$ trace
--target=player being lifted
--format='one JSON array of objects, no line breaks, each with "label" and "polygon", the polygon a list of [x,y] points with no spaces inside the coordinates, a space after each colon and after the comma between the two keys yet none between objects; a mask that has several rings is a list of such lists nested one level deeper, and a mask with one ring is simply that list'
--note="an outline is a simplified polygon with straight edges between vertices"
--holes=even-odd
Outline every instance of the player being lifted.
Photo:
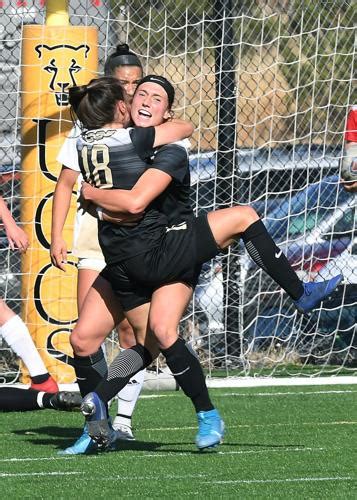
[{"label": "player being lifted", "polygon": [[[120,225],[104,221],[99,222],[99,238],[107,265],[102,273],[111,283],[137,336],[138,344],[117,357],[109,368],[108,374],[94,392],[85,397],[82,407],[93,438],[105,444],[111,436],[106,415],[106,404],[131,375],[149,364],[158,353],[152,337],[144,333],[153,332],[160,349],[177,381],[192,401],[198,414],[199,429],[195,442],[200,450],[218,444],[223,434],[223,422],[210,401],[203,374],[197,359],[177,335],[178,324],[192,295],[202,265],[241,236],[252,259],[272,277],[292,297],[299,311],[309,312],[335,289],[342,279],[341,274],[328,281],[319,283],[302,283],[280,250],[270,237],[255,211],[250,207],[235,207],[219,210],[197,218],[193,217],[189,199],[189,175],[187,151],[179,145],[171,145],[160,148],[155,154],[157,131],[153,127],[169,116],[174,97],[174,88],[165,78],[154,75],[143,78],[136,91],[132,105],[132,118],[137,125],[144,125],[149,128],[126,130],[127,113],[121,90],[113,79],[99,79],[86,86],[70,89],[70,102],[73,110],[86,130],[76,142],[83,174],[95,187],[85,183],[82,192],[84,198],[109,211],[136,214],[143,213],[142,219],[134,226]],[[142,165],[134,164],[132,160],[134,153],[142,159]],[[87,297],[89,306],[93,299],[90,291]],[[73,337],[73,345],[76,350],[76,328]],[[153,155],[154,162],[146,167]],[[142,321],[147,316],[148,324]]]}]

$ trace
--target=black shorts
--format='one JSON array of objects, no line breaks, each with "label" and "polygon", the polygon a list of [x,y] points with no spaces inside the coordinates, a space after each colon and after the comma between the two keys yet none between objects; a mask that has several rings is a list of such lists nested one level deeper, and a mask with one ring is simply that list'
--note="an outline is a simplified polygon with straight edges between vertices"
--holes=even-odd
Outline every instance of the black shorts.
[{"label": "black shorts", "polygon": [[102,276],[110,282],[115,293],[119,298],[124,311],[127,311],[151,301],[151,297],[155,289],[170,283],[183,282],[194,289],[197,283],[202,264],[214,257],[220,252],[207,221],[207,215],[198,217],[167,228],[161,239],[159,246],[125,261],[109,265],[101,272]]}]

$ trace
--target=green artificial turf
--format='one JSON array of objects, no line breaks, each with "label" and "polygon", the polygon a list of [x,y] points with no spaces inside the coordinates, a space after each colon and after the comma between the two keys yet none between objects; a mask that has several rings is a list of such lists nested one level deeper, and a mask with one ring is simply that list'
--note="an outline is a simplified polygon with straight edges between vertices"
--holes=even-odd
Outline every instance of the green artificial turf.
[{"label": "green artificial turf", "polygon": [[353,499],[357,497],[357,386],[335,386],[287,387],[211,390],[212,397],[226,423],[227,433],[223,444],[213,452],[199,453],[195,447],[196,418],[190,403],[181,392],[145,393],[139,401],[134,420],[136,442],[121,443],[117,451],[88,456],[59,457],[57,451],[71,444],[80,432],[82,419],[79,413],[65,413],[48,410],[33,412],[0,414],[0,490],[2,499],[25,498],[109,498],[172,498],[233,499],[260,498],[283,499]]}]

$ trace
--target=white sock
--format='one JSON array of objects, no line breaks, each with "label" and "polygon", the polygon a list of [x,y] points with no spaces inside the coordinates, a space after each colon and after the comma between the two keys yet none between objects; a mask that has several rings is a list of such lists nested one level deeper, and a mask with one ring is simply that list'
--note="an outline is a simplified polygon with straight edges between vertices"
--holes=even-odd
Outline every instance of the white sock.
[{"label": "white sock", "polygon": [[17,315],[9,319],[0,329],[0,334],[9,346],[23,361],[29,371],[31,377],[39,375],[46,374],[47,370],[32,339],[28,329],[20,317]]},{"label": "white sock", "polygon": [[43,403],[43,399],[45,392],[42,392],[42,391],[37,394],[37,403],[40,409],[44,408]]},{"label": "white sock", "polygon": [[126,425],[130,424],[130,419],[133,413],[142,388],[144,382],[145,374],[145,368],[133,376],[128,383],[118,394],[118,415],[115,419],[116,422],[120,422],[122,419],[122,424]]}]

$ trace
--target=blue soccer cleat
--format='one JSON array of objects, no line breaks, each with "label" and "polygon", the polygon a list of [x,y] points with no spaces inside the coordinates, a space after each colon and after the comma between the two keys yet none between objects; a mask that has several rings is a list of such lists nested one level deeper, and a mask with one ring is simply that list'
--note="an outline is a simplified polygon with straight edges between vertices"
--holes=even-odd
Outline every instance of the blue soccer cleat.
[{"label": "blue soccer cleat", "polygon": [[68,447],[63,450],[58,451],[57,455],[74,455],[89,454],[97,451],[97,446],[95,442],[91,438],[88,433],[87,425],[85,425],[82,435],[78,438],[72,446]]},{"label": "blue soccer cleat", "polygon": [[315,282],[303,283],[304,292],[301,298],[294,302],[297,309],[300,313],[306,314],[310,312],[315,308],[335,290],[337,286],[341,283],[344,275],[340,274],[328,280],[319,282]]},{"label": "blue soccer cleat", "polygon": [[197,413],[198,420],[198,424],[199,428],[196,437],[196,444],[200,451],[205,449],[213,448],[219,445],[222,441],[224,434],[224,423],[220,416],[219,412],[215,409],[208,411],[202,411]]},{"label": "blue soccer cleat", "polygon": [[86,419],[86,424],[88,427],[88,434],[93,439],[100,449],[106,449],[110,446],[112,441],[115,440],[114,436],[114,432],[108,419],[107,410],[107,406],[99,397],[95,392],[91,392],[84,397],[81,407],[81,411]]}]

